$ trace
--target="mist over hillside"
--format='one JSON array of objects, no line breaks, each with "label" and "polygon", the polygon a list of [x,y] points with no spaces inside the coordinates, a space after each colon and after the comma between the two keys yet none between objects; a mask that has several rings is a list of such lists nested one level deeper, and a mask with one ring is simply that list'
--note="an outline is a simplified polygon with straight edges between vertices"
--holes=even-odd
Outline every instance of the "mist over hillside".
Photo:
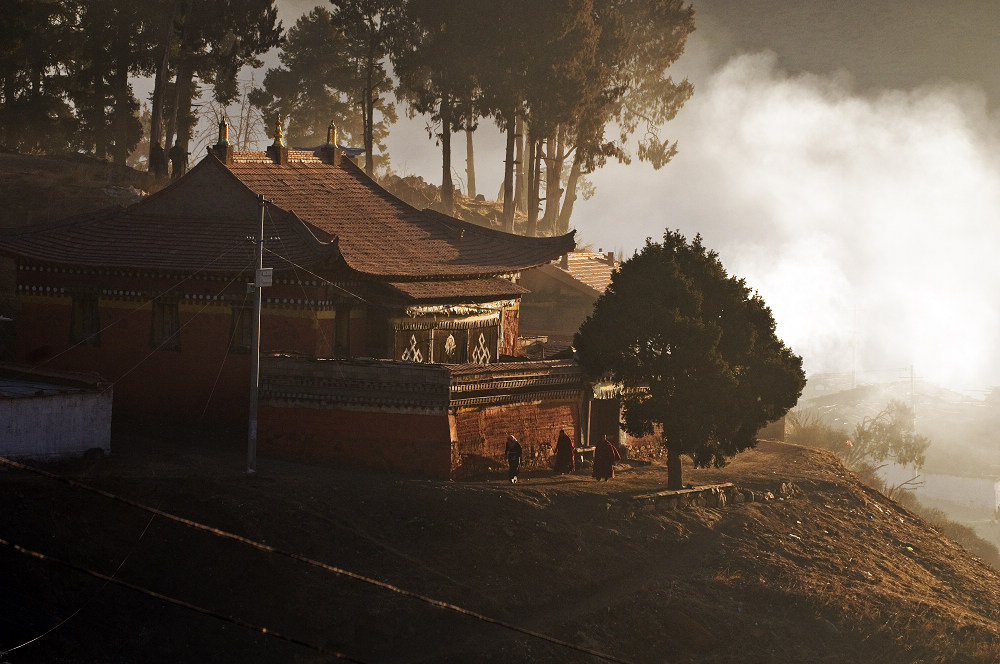
[{"label": "mist over hillside", "polygon": [[[977,536],[996,547],[1000,547],[1000,524],[997,500],[1000,479],[1000,391],[991,391],[983,398],[953,391],[922,380],[903,379],[881,383],[861,383],[852,388],[850,375],[813,375],[795,410],[796,416],[802,420],[820,421],[832,430],[842,432],[840,444],[846,445],[860,421],[877,416],[893,399],[912,407],[915,415],[915,433],[930,440],[923,467],[901,467],[890,460],[876,463],[877,472],[889,493],[916,502],[921,513],[937,512],[944,518],[974,531]],[[789,440],[798,440],[793,432]],[[847,449],[836,449],[843,455]]]}]

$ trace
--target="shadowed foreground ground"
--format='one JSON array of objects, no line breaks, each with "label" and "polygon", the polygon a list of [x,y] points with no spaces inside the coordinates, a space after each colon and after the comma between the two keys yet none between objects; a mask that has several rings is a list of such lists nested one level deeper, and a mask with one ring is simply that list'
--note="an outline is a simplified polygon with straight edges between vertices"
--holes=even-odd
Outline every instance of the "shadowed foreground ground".
[{"label": "shadowed foreground ground", "polygon": [[[907,511],[859,483],[829,453],[770,442],[738,457],[725,469],[694,472],[686,465],[686,483],[730,481],[769,499],[719,508],[693,507],[674,512],[634,498],[666,487],[664,467],[624,466],[612,482],[594,482],[584,470],[573,476],[529,475],[513,487],[500,477],[476,482],[432,482],[260,458],[254,478],[243,474],[245,445],[239,436],[180,431],[147,431],[118,429],[110,458],[39,466],[109,493],[273,547],[278,554],[225,538],[84,489],[20,470],[0,470],[0,539],[74,564],[78,570],[0,545],[0,651],[45,636],[0,658],[10,662],[325,662],[338,660],[370,662],[600,662],[599,652],[629,662],[987,662],[1000,661],[998,573]],[[347,577],[287,555],[302,556],[415,594],[402,595],[383,585]],[[185,603],[185,608],[80,571],[89,570]],[[415,595],[438,599],[479,617],[434,605]]]}]

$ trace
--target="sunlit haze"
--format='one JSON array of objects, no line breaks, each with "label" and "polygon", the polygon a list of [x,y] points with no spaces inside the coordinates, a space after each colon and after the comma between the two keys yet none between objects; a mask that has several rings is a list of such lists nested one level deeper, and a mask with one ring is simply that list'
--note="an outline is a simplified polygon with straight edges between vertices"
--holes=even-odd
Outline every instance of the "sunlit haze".
[{"label": "sunlit haze", "polygon": [[[592,200],[578,202],[572,222],[581,244],[629,255],[649,237],[659,240],[665,228],[677,228],[690,237],[700,233],[730,271],[760,292],[775,314],[779,334],[804,360],[808,372],[856,373],[860,379],[889,380],[910,374],[957,389],[972,390],[1000,383],[1000,354],[995,350],[1000,324],[992,295],[1000,290],[1000,268],[992,256],[1000,241],[1000,153],[997,149],[997,118],[978,82],[937,78],[914,85],[892,85],[921,67],[916,63],[906,70],[905,34],[894,36],[895,79],[882,86],[876,73],[855,64],[865,83],[826,60],[823,73],[785,71],[782,58],[767,49],[742,50],[731,43],[737,21],[763,21],[759,15],[738,18],[739,2],[709,8],[676,69],[695,83],[695,96],[661,133],[679,141],[679,155],[659,172],[637,162],[629,166],[610,164],[590,177],[598,189]],[[393,169],[440,182],[440,155],[421,118],[406,120],[403,113],[388,142]],[[502,180],[502,137],[485,121],[475,137],[479,191],[494,197]],[[930,4],[908,15],[913,30],[925,30]],[[459,182],[464,181],[464,149],[456,146],[452,164]],[[780,22],[796,19],[793,9],[762,25],[778,33]],[[845,27],[847,13],[829,11],[830,26]],[[837,54],[836,35],[822,34],[827,52]],[[844,51],[844,61],[876,61],[870,57]],[[796,41],[785,52],[805,51]],[[940,66],[942,53],[926,53]],[[294,23],[286,8],[286,26]]]},{"label": "sunlit haze", "polygon": [[1000,284],[1000,271],[992,257],[1000,234],[1000,177],[995,140],[982,95],[967,87],[936,87],[862,95],[853,93],[847,77],[789,76],[777,67],[773,53],[736,56],[706,80],[670,130],[683,147],[676,161],[658,173],[639,167],[608,169],[595,177],[599,194],[581,210],[576,224],[585,240],[630,251],[651,234],[655,240],[665,226],[678,228],[690,236],[700,232],[730,270],[760,291],[775,313],[779,334],[803,356],[809,372],[852,371],[879,372],[884,380],[912,364],[921,377],[962,388],[990,383],[997,374],[997,315],[991,296]]}]

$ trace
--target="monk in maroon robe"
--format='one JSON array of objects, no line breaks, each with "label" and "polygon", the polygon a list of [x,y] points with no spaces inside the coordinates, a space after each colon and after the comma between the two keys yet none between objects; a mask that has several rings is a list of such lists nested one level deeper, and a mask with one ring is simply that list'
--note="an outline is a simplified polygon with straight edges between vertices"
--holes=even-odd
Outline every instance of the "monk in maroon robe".
[{"label": "monk in maroon robe", "polygon": [[615,446],[605,437],[596,446],[593,465],[593,477],[597,480],[607,480],[614,477],[614,465],[621,460],[621,455]]},{"label": "monk in maroon robe", "polygon": [[561,429],[559,433],[555,450],[555,460],[554,469],[556,473],[561,474],[572,473],[575,469],[574,446],[570,437]]}]

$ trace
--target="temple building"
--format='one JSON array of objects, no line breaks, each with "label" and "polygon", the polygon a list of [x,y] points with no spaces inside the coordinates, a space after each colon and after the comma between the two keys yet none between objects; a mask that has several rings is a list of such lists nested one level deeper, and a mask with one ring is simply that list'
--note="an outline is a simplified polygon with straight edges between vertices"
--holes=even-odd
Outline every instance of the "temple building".
[{"label": "temple building", "polygon": [[[96,373],[113,385],[114,417],[244,423],[249,411],[253,288],[262,286],[260,431],[261,451],[350,461],[357,465],[445,478],[480,472],[498,463],[507,433],[519,434],[528,457],[542,462],[560,427],[579,432],[586,384],[573,362],[517,362],[521,272],[556,260],[574,248],[574,234],[548,238],[514,236],[406,205],[376,184],[337,145],[332,129],[326,145],[314,150],[289,149],[276,131],[275,143],[264,152],[236,152],[228,143],[224,124],[217,143],[191,170],[160,191],[128,207],[108,209],[0,238],[0,255],[16,263],[15,361],[28,366]],[[262,239],[263,270],[256,264]]]}]

